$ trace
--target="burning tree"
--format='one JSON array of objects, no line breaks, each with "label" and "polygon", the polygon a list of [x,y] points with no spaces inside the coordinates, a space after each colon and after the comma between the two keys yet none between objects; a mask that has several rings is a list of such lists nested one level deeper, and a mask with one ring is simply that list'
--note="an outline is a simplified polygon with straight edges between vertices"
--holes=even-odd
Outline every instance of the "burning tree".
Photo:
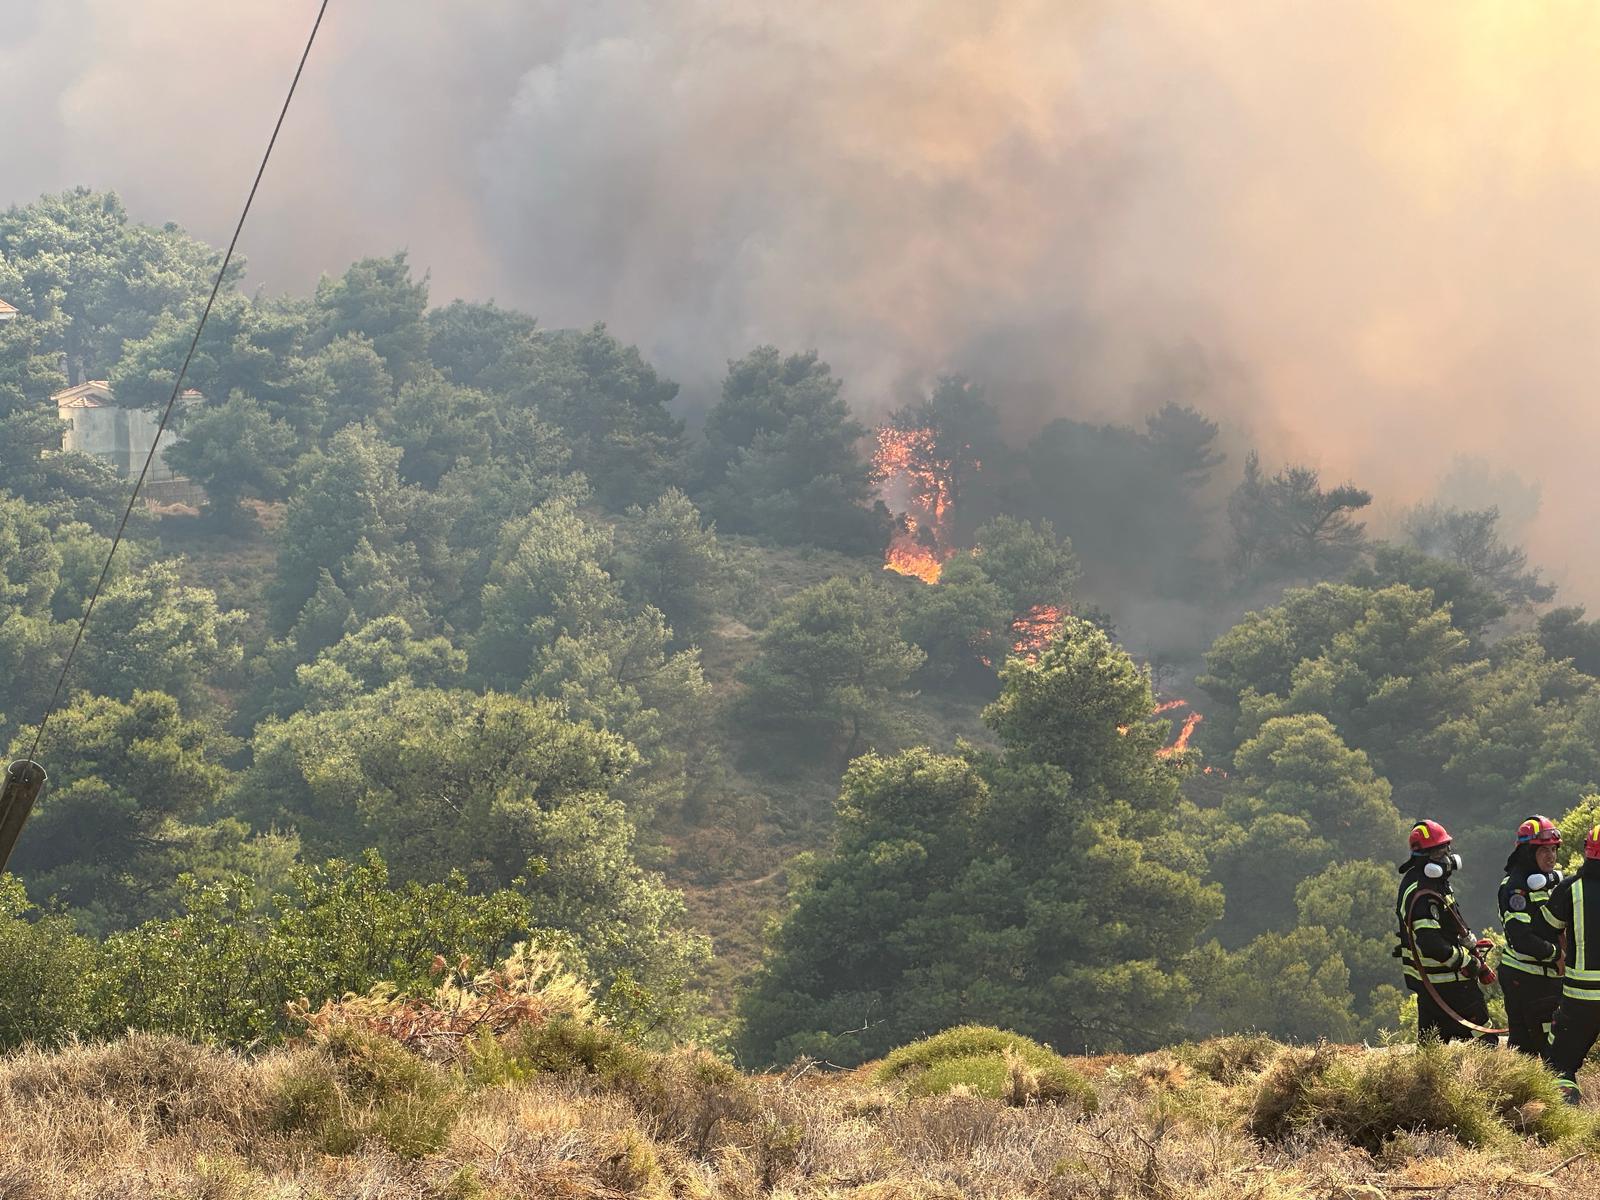
[{"label": "burning tree", "polygon": [[877,447],[873,457],[873,472],[883,499],[897,515],[897,529],[886,556],[885,568],[932,583],[938,581],[943,565],[955,552],[949,518],[971,478],[981,469],[979,446],[987,445],[993,436],[994,415],[981,390],[960,376],[941,377],[930,399],[899,409],[876,431]]},{"label": "burning tree", "polygon": [[952,500],[949,460],[938,455],[934,431],[928,428],[901,429],[888,424],[877,430],[877,448],[873,457],[873,469],[885,501],[897,515],[895,532],[886,553],[885,569],[919,578],[928,583],[937,583],[944,563],[953,555],[945,524]]}]

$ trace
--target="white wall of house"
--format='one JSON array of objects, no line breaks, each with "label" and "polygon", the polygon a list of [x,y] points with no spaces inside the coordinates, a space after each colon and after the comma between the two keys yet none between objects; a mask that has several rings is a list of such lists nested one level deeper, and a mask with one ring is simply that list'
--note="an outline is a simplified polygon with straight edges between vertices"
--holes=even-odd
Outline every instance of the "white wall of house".
[{"label": "white wall of house", "polygon": [[[108,463],[123,478],[135,477],[143,465],[158,428],[157,418],[146,411],[117,407],[112,401],[111,389],[104,381],[92,381],[54,395],[59,417],[69,424],[63,435],[63,450],[85,453]],[[162,437],[161,445],[148,477],[152,481],[170,480],[177,477],[165,460],[166,450],[179,439],[170,431]]]}]

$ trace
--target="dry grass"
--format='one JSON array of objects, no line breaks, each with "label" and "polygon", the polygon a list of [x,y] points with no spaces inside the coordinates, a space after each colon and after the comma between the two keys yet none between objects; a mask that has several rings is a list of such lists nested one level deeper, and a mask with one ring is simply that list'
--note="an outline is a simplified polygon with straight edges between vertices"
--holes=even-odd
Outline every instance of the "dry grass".
[{"label": "dry grass", "polygon": [[[1012,1106],[967,1094],[912,1099],[847,1076],[740,1077],[689,1051],[660,1057],[601,1041],[536,1045],[522,1070],[480,1073],[394,1057],[399,1047],[362,1034],[249,1058],[160,1038],[134,1037],[109,1046],[20,1053],[0,1061],[0,1107],[10,1127],[0,1142],[0,1196],[13,1200],[89,1197],[326,1200],[668,1197],[893,1200],[1038,1197],[1054,1200],[1304,1198],[1598,1196],[1594,1161],[1582,1157],[1595,1142],[1587,1121],[1552,1144],[1508,1132],[1473,1150],[1441,1130],[1391,1129],[1361,1149],[1328,1126],[1349,1108],[1330,1088],[1391,1085],[1411,1050],[1325,1052],[1321,1063],[1256,1042],[1215,1043],[1116,1062],[1094,1072],[1101,1111],[1088,1117],[1060,1105]],[[1467,1057],[1458,1063],[1469,1085],[1487,1085],[1505,1073],[1493,1059]],[[1274,1095],[1280,1100],[1269,1137],[1250,1133]]]}]

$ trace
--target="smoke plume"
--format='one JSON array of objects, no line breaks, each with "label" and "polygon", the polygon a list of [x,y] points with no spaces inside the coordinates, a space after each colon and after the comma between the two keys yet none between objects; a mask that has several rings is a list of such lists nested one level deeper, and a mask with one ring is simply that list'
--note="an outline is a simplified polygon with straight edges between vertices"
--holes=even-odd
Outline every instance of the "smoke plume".
[{"label": "smoke plume", "polygon": [[[1372,488],[1391,506],[1425,498],[1462,454],[1541,484],[1544,506],[1529,531],[1532,554],[1578,595],[1600,593],[1600,537],[1585,515],[1600,408],[1592,402],[1600,296],[1593,213],[1600,191],[1600,97],[1592,85],[1600,11],[1574,0],[1543,4],[1236,1],[886,0],[871,4],[774,0],[336,0],[247,238],[256,283],[295,290],[358,256],[406,247],[432,275],[435,298],[495,296],[557,326],[606,319],[704,398],[724,359],[760,341],[819,348],[848,378],[855,404],[869,414],[952,367],[989,380],[1018,432],[1054,413],[1125,418],[1164,394],[1201,403],[1274,461],[1292,457]],[[225,238],[315,7],[315,0],[0,0],[0,203],[79,183],[120,190],[141,219],[178,221],[209,240]]]}]

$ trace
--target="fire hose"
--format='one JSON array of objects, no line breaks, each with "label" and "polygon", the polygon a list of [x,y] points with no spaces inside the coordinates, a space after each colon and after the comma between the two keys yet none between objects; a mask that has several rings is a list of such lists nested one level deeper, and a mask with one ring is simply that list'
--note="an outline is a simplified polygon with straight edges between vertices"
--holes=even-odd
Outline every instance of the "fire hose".
[{"label": "fire hose", "polygon": [[[1464,1027],[1480,1035],[1497,1037],[1509,1033],[1509,1029],[1488,1027],[1471,1021],[1457,1013],[1443,998],[1430,978],[1417,945],[1413,927],[1414,911],[1418,902],[1426,896],[1438,897],[1438,893],[1419,889],[1408,906],[1403,925],[1403,929],[1421,985],[1444,1015]],[[1495,976],[1484,960],[1482,952],[1475,947],[1471,952],[1476,968],[1475,974],[1480,982],[1494,982]],[[1471,941],[1471,932],[1453,906],[1447,906],[1461,935]]]}]

